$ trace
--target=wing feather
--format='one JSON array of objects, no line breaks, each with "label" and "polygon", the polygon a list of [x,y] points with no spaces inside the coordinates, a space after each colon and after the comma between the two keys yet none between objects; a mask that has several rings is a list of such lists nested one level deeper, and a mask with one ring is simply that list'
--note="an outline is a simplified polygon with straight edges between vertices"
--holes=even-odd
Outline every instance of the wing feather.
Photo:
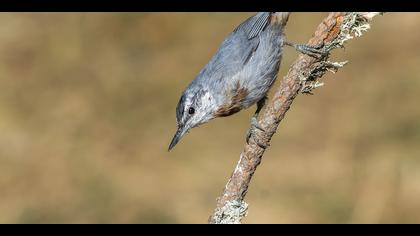
[{"label": "wing feather", "polygon": [[213,57],[205,68],[201,73],[201,77],[208,79],[221,79],[230,77],[241,71],[243,67],[253,55],[259,44],[259,35],[266,27],[269,24],[271,13],[267,12],[260,12],[241,23],[225,40],[220,47],[217,53]]}]

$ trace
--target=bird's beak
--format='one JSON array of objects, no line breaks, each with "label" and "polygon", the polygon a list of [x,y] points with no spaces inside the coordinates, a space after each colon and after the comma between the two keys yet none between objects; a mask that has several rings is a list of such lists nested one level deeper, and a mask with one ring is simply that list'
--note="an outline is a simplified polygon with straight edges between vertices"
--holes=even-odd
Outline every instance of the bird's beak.
[{"label": "bird's beak", "polygon": [[170,151],[179,141],[185,133],[187,130],[186,126],[179,126],[177,130],[169,146],[168,151]]}]

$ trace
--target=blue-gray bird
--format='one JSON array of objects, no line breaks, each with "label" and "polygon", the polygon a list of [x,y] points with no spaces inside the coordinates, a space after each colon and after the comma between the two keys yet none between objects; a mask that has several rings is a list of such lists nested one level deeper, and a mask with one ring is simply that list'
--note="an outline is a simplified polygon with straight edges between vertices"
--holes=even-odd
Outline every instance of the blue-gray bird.
[{"label": "blue-gray bird", "polygon": [[178,128],[169,146],[168,150],[172,149],[186,132],[215,118],[229,116],[257,103],[257,110],[251,120],[252,127],[247,136],[247,143],[255,128],[261,129],[258,125],[257,116],[264,104],[268,91],[276,79],[282,57],[283,45],[293,46],[300,51],[307,53],[319,53],[316,49],[306,45],[298,45],[285,42],[283,30],[289,16],[289,12],[261,12],[249,18],[242,23],[225,39],[216,53],[198,75],[183,92],[176,108],[176,116]]}]

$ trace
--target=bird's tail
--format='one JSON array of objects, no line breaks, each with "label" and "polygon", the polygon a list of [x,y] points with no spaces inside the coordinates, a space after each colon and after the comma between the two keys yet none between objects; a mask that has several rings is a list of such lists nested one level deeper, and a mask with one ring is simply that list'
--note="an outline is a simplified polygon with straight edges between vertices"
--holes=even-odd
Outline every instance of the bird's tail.
[{"label": "bird's tail", "polygon": [[277,24],[282,26],[286,25],[287,22],[290,14],[290,12],[272,12],[270,22],[272,24]]}]

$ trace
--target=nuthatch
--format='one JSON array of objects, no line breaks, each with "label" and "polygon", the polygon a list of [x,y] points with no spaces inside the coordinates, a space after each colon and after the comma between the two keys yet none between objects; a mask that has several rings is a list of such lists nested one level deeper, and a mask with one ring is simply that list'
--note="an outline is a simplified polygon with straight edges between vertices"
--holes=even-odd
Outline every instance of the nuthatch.
[{"label": "nuthatch", "polygon": [[276,78],[282,57],[283,45],[293,46],[299,51],[310,55],[320,53],[316,46],[300,45],[286,42],[283,30],[289,16],[289,12],[261,12],[249,18],[242,23],[225,39],[215,55],[183,92],[176,109],[176,116],[178,128],[169,146],[168,150],[172,149],[186,132],[192,128],[208,122],[213,118],[229,116],[257,103],[257,109],[251,121],[252,126],[247,136],[247,142],[257,128],[262,130],[258,125],[257,116],[263,106],[268,92]]}]

